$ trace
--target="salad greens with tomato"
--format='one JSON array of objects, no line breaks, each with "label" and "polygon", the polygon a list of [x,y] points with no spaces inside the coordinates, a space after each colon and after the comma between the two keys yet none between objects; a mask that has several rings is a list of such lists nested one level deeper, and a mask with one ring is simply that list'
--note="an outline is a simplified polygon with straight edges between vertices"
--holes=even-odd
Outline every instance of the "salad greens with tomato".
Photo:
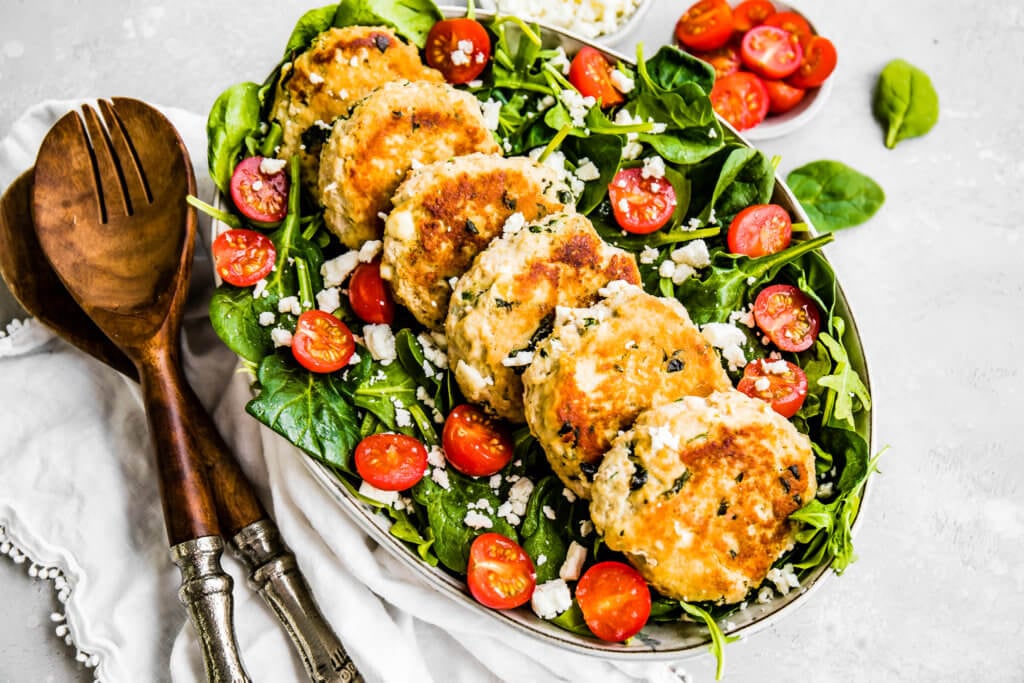
[{"label": "salad greens with tomato", "polygon": [[[769,402],[812,439],[820,494],[791,517],[803,523],[798,545],[777,561],[804,577],[828,564],[839,574],[855,559],[850,536],[866,480],[877,464],[869,452],[870,398],[860,351],[836,278],[820,249],[833,238],[814,234],[779,205],[774,161],[731,134],[712,111],[713,67],[671,46],[649,57],[612,65],[601,52],[586,46],[572,59],[536,27],[513,17],[445,22],[430,0],[350,0],[304,14],[288,41],[282,64],[292,59],[327,28],[362,23],[385,24],[424,50],[426,60],[498,113],[495,136],[507,154],[560,160],[576,182],[575,208],[588,216],[604,239],[636,254],[646,291],[682,301],[696,325],[733,329],[728,371],[740,390]],[[743,606],[681,603],[650,591],[650,605],[629,604],[608,613],[606,597],[640,577],[590,530],[587,502],[566,494],[528,428],[513,429],[465,403],[438,347],[407,313],[395,306],[375,264],[367,258],[349,279],[347,296],[325,302],[323,264],[346,251],[325,227],[315,198],[304,195],[297,162],[272,160],[281,130],[268,116],[279,64],[263,84],[243,83],[228,88],[216,101],[208,119],[210,175],[230,201],[225,211],[203,206],[229,226],[212,246],[221,284],[210,303],[214,329],[255,376],[248,412],[333,472],[340,483],[392,520],[391,531],[426,563],[467,578],[469,590],[482,604],[503,608],[522,604],[558,574],[576,544],[587,552],[571,558],[586,567],[569,608],[543,616],[570,631],[615,641],[628,640],[646,623],[698,621],[710,627],[716,651],[724,641],[715,622]],[[378,361],[366,346],[383,325],[394,333],[395,361]],[[706,262],[689,267],[679,254],[699,244],[706,248]],[[514,503],[516,515],[497,513]]]}]

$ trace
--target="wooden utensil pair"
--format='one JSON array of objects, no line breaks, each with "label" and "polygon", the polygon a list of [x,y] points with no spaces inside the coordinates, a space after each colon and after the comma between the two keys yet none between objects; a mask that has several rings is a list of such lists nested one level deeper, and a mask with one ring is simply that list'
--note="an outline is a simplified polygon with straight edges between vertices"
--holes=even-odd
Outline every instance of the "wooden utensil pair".
[{"label": "wooden utensil pair", "polygon": [[60,119],[43,141],[33,176],[24,173],[4,195],[0,225],[0,269],[14,294],[28,311],[72,343],[129,376],[139,378],[156,451],[166,526],[173,559],[182,572],[181,597],[203,644],[207,676],[210,681],[249,681],[238,655],[232,619],[231,580],[220,565],[222,530],[248,569],[250,581],[282,621],[313,681],[362,680],[341,644],[323,618],[296,563],[212,421],[183,377],[179,363],[181,314],[190,273],[196,221],[184,198],[196,190],[187,151],[171,124],[156,110],[137,100],[116,98],[98,102],[103,121],[89,105]]}]

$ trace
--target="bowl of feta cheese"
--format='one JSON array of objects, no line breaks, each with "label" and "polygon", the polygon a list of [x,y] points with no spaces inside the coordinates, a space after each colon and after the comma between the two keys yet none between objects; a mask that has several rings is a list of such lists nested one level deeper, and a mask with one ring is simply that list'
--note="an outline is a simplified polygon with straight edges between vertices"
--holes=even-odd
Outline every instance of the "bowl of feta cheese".
[{"label": "bowl of feta cheese", "polygon": [[623,40],[642,20],[647,11],[654,4],[653,0],[491,0],[490,4],[500,13],[514,15],[544,23],[550,26],[557,27],[581,37],[613,45]]}]

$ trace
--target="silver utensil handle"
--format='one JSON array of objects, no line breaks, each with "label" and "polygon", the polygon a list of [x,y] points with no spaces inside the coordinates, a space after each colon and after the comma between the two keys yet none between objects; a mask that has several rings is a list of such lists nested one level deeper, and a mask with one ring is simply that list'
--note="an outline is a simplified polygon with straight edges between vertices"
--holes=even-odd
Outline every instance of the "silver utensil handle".
[{"label": "silver utensil handle", "polygon": [[233,621],[232,579],[221,567],[220,559],[223,551],[223,540],[217,536],[204,536],[170,547],[172,561],[179,567],[182,577],[179,598],[187,609],[202,647],[206,676],[209,683],[252,683],[240,659]]},{"label": "silver utensil handle", "polygon": [[231,545],[248,570],[250,582],[282,622],[299,653],[310,679],[315,683],[361,683],[363,679],[336,635],[327,623],[319,609],[293,555],[283,541],[275,524],[268,518],[245,527],[231,539]]}]

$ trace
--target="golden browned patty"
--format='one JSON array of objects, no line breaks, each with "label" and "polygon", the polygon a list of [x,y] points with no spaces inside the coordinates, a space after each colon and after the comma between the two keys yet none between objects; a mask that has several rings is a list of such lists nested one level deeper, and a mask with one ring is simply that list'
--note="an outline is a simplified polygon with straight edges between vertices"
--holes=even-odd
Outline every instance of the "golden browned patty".
[{"label": "golden browned patty", "polygon": [[687,601],[739,602],[764,580],[774,561],[794,543],[795,525],[786,518],[816,496],[814,459],[809,440],[765,402],[733,390],[704,397],[688,397],[641,413],[631,430],[618,437],[602,461],[592,485],[591,516],[608,547],[623,552],[650,583],[666,596]]},{"label": "golden browned patty", "polygon": [[389,82],[370,94],[355,107],[348,118],[338,120],[321,154],[319,180],[320,193],[326,224],[347,247],[357,248],[368,239],[378,239],[383,235],[384,215],[390,212],[392,196],[411,168],[475,152],[498,153],[499,147],[484,122],[479,103],[473,95],[443,83],[420,82]]},{"label": "golden browned patty", "polygon": [[574,213],[559,213],[527,225],[516,232],[496,239],[476,259],[457,284],[453,293],[446,323],[449,363],[466,398],[482,405],[492,413],[516,423],[524,422],[523,387],[520,375],[529,363],[536,345],[550,330],[556,308],[586,306],[598,297],[598,290],[616,279],[639,284],[639,273],[633,255],[602,242],[587,217]]},{"label": "golden browned patty", "polygon": [[437,71],[424,65],[416,47],[405,43],[390,28],[380,27],[351,26],[330,29],[320,34],[308,49],[283,67],[276,88],[271,118],[282,126],[283,137],[278,157],[286,159],[295,154],[301,156],[303,181],[312,190],[316,189],[320,149],[336,117],[346,115],[357,102],[385,83],[396,80],[443,82],[443,76]]},{"label": "golden browned patty", "polygon": [[651,296],[637,286],[614,283],[601,293],[609,296],[591,307],[560,312],[551,336],[538,346],[533,361],[523,376],[526,418],[531,430],[541,443],[552,467],[564,484],[582,498],[590,498],[590,480],[613,439],[646,409],[690,395],[702,396],[733,388],[716,352],[706,341],[678,300]]},{"label": "golden browned patty", "polygon": [[524,157],[504,158],[498,155],[477,153],[433,163],[411,171],[392,199],[394,207],[387,219],[384,234],[382,275],[389,280],[395,299],[404,306],[424,325],[433,330],[442,330],[452,289],[450,280],[461,276],[469,267],[473,259],[502,229],[509,217],[518,211],[528,222],[565,209],[564,201],[569,201],[568,188],[554,170]]}]

